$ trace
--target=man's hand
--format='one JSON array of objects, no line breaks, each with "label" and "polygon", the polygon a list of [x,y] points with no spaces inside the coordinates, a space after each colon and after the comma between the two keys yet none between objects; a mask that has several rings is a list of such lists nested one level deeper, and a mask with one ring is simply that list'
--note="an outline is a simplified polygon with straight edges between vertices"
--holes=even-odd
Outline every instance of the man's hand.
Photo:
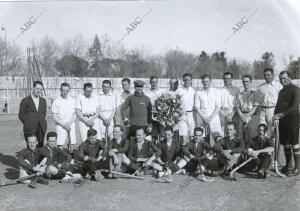
[{"label": "man's hand", "polygon": [[105,118],[103,122],[106,127],[109,127],[110,124],[112,119],[110,118],[106,119]]},{"label": "man's hand", "polygon": [[233,156],[230,154],[231,152],[231,150],[223,150],[223,155],[224,153],[225,157],[230,158]]},{"label": "man's hand", "polygon": [[152,163],[149,158],[145,163],[145,166],[151,166]]},{"label": "man's hand", "polygon": [[251,154],[252,157],[257,158],[257,157],[259,154],[259,152],[258,152],[254,150],[253,150]]},{"label": "man's hand", "polygon": [[283,113],[278,114],[274,115],[272,119],[273,119],[273,121],[281,119],[283,117]]},{"label": "man's hand", "polygon": [[68,121],[70,122],[66,122],[63,127],[64,127],[65,130],[70,131],[71,129],[72,122]]},{"label": "man's hand", "polygon": [[83,160],[86,161],[90,160],[89,159],[89,156],[84,156]]},{"label": "man's hand", "polygon": [[110,149],[109,152],[109,156],[113,156],[117,151],[117,149]]},{"label": "man's hand", "polygon": [[206,124],[208,124],[209,125],[212,119],[213,118],[209,117],[203,120]]},{"label": "man's hand", "polygon": [[190,155],[190,159],[195,159],[195,156],[194,155]]},{"label": "man's hand", "polygon": [[87,126],[89,127],[93,127],[94,126],[94,122],[91,118],[91,120],[88,120],[86,123]]},{"label": "man's hand", "polygon": [[152,125],[149,124],[147,128],[147,132],[150,133],[151,133],[152,129]]},{"label": "man's hand", "polygon": [[124,125],[125,127],[129,127],[130,126],[130,122],[128,118],[125,118],[124,121]]},{"label": "man's hand", "polygon": [[137,162],[146,162],[147,159],[145,158],[137,158]]}]

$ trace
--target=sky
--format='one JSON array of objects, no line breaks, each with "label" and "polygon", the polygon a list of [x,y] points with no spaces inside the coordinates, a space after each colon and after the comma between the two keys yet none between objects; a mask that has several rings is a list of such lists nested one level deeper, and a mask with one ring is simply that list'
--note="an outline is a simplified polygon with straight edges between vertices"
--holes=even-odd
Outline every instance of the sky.
[{"label": "sky", "polygon": [[[153,53],[163,54],[168,50],[177,48],[184,51],[196,54],[200,54],[203,50],[209,53],[224,51],[228,58],[235,58],[251,62],[260,58],[264,52],[271,51],[275,56],[275,71],[280,71],[285,65],[285,61],[291,56],[300,57],[300,0],[222,0],[152,1],[72,1],[6,2],[0,2],[0,25],[5,25],[5,30],[0,31],[0,35],[3,39],[5,31],[7,40],[10,44],[21,33],[21,29],[27,21],[35,19],[39,14],[43,12],[29,28],[13,42],[23,49],[29,46],[32,40],[37,40],[49,35],[60,42],[67,38],[72,38],[80,34],[87,40],[92,40],[96,33],[100,36],[106,33],[114,42],[119,40],[127,33],[126,29],[134,19],[139,20],[148,12],[148,14],[136,28],[124,37],[121,42],[127,48],[145,47]],[[254,13],[242,27],[233,34],[233,29],[239,21],[244,20]],[[224,42],[230,35],[232,35],[228,41]]]}]

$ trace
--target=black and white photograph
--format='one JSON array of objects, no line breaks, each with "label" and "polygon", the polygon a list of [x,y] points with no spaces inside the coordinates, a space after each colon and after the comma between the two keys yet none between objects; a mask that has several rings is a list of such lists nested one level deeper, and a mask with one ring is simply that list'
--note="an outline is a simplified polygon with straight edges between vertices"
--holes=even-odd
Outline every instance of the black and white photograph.
[{"label": "black and white photograph", "polygon": [[300,210],[300,0],[294,0],[66,0],[9,0],[0,2],[0,211],[105,211],[109,210],[148,211],[183,210],[187,211],[252,210],[277,211]]}]

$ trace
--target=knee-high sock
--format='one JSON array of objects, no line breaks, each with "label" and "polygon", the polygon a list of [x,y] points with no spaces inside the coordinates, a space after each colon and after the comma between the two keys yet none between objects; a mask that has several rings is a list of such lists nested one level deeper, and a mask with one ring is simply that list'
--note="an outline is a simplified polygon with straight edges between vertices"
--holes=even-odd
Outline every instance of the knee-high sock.
[{"label": "knee-high sock", "polygon": [[295,164],[295,169],[296,169],[300,170],[300,145],[298,144],[296,145],[294,145],[293,148],[293,152]]},{"label": "knee-high sock", "polygon": [[286,160],[286,166],[290,166],[292,155],[291,148],[288,146],[289,147],[285,146],[284,151],[285,156]]}]

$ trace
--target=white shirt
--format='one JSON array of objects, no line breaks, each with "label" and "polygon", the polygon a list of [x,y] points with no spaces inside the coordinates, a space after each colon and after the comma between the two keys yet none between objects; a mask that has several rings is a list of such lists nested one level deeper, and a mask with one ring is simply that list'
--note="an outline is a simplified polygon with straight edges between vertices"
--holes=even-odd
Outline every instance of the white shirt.
[{"label": "white shirt", "polygon": [[209,89],[205,90],[203,89],[196,92],[195,97],[195,106],[196,108],[200,108],[200,115],[205,118],[208,118],[214,111],[216,107],[221,107],[221,102],[220,91],[215,88],[211,87]]},{"label": "white shirt", "polygon": [[75,109],[79,109],[82,113],[83,114],[92,115],[96,113],[97,112],[97,108],[99,104],[99,101],[97,97],[93,95],[89,98],[88,98],[83,94],[82,94],[77,97],[75,105]]},{"label": "white shirt", "polygon": [[105,117],[103,118],[109,118],[111,115],[113,111],[113,110],[117,108],[117,96],[110,92],[106,94],[102,91],[101,92],[99,98],[99,103],[98,103],[101,114]]},{"label": "white shirt", "polygon": [[276,104],[278,97],[279,92],[282,88],[282,85],[278,83],[277,84],[274,80],[270,83],[268,83],[266,82],[260,85],[257,90],[258,90],[259,95],[260,99],[260,105],[263,106],[276,106]]},{"label": "white shirt", "polygon": [[126,92],[122,91],[122,92],[117,93],[117,106],[119,106],[123,104],[127,98],[128,97],[133,94],[131,93],[133,92],[128,91],[130,92]]},{"label": "white shirt", "polygon": [[226,110],[233,111],[234,105],[234,101],[237,96],[238,95],[240,91],[239,88],[235,87],[224,87],[220,89],[221,99],[221,109]]},{"label": "white shirt", "polygon": [[64,122],[70,121],[73,117],[75,113],[75,101],[72,97],[68,96],[67,98],[64,98],[60,96],[53,101],[52,106],[52,112],[53,114],[57,114],[59,119]]},{"label": "white shirt", "polygon": [[187,88],[183,87],[182,88],[178,88],[175,93],[182,97],[181,98],[183,103],[183,107],[184,111],[192,111],[194,107],[194,103],[195,91],[192,87]]},{"label": "white shirt", "polygon": [[31,95],[31,97],[35,105],[37,112],[39,108],[39,97],[40,96],[36,97],[33,95]]},{"label": "white shirt", "polygon": [[155,100],[159,98],[165,91],[162,89],[157,88],[157,89],[152,90],[150,89],[145,92],[145,95],[149,97],[150,99],[150,101],[152,105],[153,106],[155,102]]}]

